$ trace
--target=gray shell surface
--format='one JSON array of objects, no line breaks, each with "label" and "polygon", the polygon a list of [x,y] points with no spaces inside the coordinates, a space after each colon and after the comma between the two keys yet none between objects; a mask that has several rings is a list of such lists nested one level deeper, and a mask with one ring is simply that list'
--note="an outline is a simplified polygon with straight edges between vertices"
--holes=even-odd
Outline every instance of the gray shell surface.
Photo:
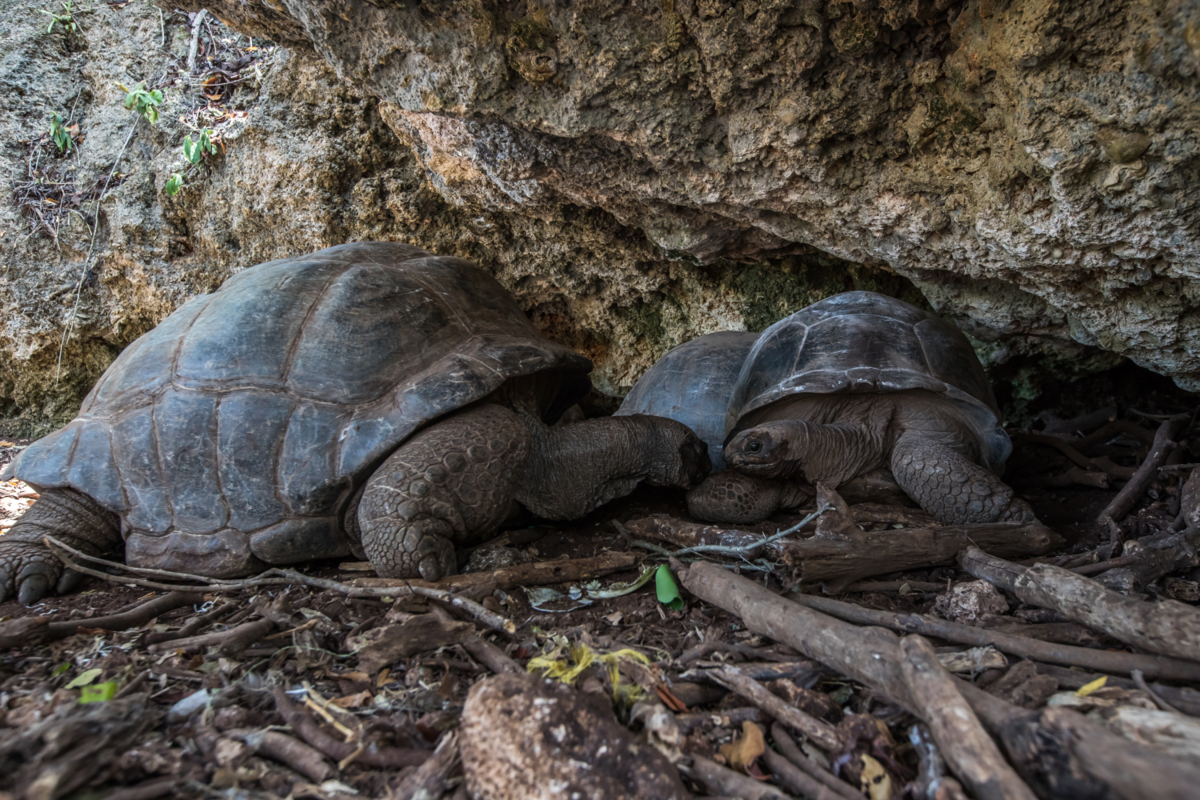
[{"label": "gray shell surface", "polygon": [[755,333],[730,331],[707,334],[672,349],[651,367],[634,386],[615,415],[644,414],[666,417],[688,425],[707,445],[714,472],[724,470],[723,449],[725,434],[725,420],[729,397],[746,357],[759,335]]},{"label": "gray shell surface", "polygon": [[[168,552],[189,548],[207,558],[222,549],[211,570],[227,573],[252,569],[254,559],[245,551],[254,531],[270,527],[280,533],[253,553],[267,563],[346,552],[346,542],[324,542],[337,536],[337,517],[351,490],[394,448],[426,423],[489,395],[508,379],[548,370],[562,371],[565,390],[555,405],[564,408],[587,390],[591,361],[542,337],[503,287],[473,264],[396,243],[355,243],[258,265],[229,278],[216,293],[192,299],[123,351],[88,395],[76,420],[25,449],[3,473],[43,488],[70,487],[87,494],[122,517],[128,558],[146,563],[175,563]],[[143,537],[135,549],[130,534]],[[314,518],[326,527],[305,525]]]},{"label": "gray shell surface", "polygon": [[743,416],[776,401],[796,394],[857,392],[880,393],[919,389],[944,394],[970,413],[979,430],[985,461],[994,466],[1003,463],[1012,446],[999,424],[1000,412],[984,370],[968,340],[957,328],[934,315],[902,301],[872,292],[854,291],[829,297],[780,320],[762,333],[744,363],[729,402],[725,424],[726,433],[734,432]]}]

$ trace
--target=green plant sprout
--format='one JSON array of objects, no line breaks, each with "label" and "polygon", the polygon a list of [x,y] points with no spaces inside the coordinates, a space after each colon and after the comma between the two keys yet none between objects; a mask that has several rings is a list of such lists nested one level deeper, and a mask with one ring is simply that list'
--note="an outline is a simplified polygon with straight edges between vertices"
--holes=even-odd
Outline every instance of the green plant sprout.
[{"label": "green plant sprout", "polygon": [[53,140],[57,146],[60,152],[70,151],[73,146],[73,141],[62,117],[56,112],[52,112],[50,120],[49,131]]},{"label": "green plant sprout", "polygon": [[136,109],[137,113],[152,125],[157,123],[159,116],[158,106],[162,103],[164,95],[160,89],[147,90],[143,82],[139,82],[132,90],[119,82],[116,86],[126,92],[124,107],[128,109]]},{"label": "green plant sprout", "polygon": [[[79,26],[75,19],[75,11],[73,8],[73,0],[65,0],[61,3],[62,13],[58,14],[49,10],[39,10],[39,12],[52,18],[46,32],[52,34],[55,24],[61,24],[69,33],[73,33],[79,30]],[[83,13],[82,9],[77,13]]]},{"label": "green plant sprout", "polygon": [[[184,156],[191,166],[196,166],[201,163],[205,155],[215,155],[218,151],[218,144],[213,140],[214,132],[209,127],[201,130],[196,140],[192,139],[191,135],[186,135],[182,148]],[[164,190],[170,195],[176,195],[184,185],[184,173],[175,173],[164,183]]]},{"label": "green plant sprout", "polygon": [[185,158],[193,165],[199,164],[205,154],[215,155],[219,150],[212,140],[213,130],[206,128],[200,131],[197,141],[193,141],[190,135],[184,137],[183,151]]}]

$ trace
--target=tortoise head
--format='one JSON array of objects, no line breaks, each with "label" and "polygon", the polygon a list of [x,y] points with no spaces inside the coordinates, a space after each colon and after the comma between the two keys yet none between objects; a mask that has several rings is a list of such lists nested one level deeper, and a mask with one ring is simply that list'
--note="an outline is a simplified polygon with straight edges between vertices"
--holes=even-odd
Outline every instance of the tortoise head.
[{"label": "tortoise head", "polygon": [[787,477],[795,473],[801,465],[799,454],[793,452],[793,443],[787,423],[768,422],[733,434],[727,441],[724,448],[724,458],[729,467],[744,474],[767,478]]},{"label": "tortoise head", "polygon": [[652,485],[689,488],[702,482],[711,470],[712,466],[707,444],[687,426],[674,420],[647,415],[635,415],[652,424],[657,442],[649,447],[657,454],[650,466],[647,481]]}]

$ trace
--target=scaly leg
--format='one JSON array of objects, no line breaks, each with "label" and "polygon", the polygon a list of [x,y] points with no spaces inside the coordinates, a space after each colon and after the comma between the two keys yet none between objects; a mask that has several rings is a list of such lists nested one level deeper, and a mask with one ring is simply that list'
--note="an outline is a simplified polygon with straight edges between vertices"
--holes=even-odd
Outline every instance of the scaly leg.
[{"label": "scaly leg", "polygon": [[54,488],[46,490],[9,531],[0,538],[0,602],[4,602],[15,594],[20,603],[29,605],[39,600],[54,588],[59,594],[71,591],[77,586],[82,576],[73,570],[64,570],[61,562],[43,542],[44,536],[49,535],[80,551],[99,556],[121,544],[118,517],[88,496],[70,489]]},{"label": "scaly leg", "polygon": [[454,544],[495,529],[508,514],[529,446],[529,433],[513,410],[497,405],[485,405],[452,416],[421,431],[398,448],[371,477],[362,493],[357,513],[363,548],[379,575],[386,577],[418,577],[433,581],[457,571]]},{"label": "scaly leg", "polygon": [[710,476],[686,495],[690,516],[706,521],[747,524],[763,520],[779,509],[797,507],[814,493],[795,480],[756,477],[732,471],[723,471]]},{"label": "scaly leg", "polygon": [[1029,506],[1013,496],[1013,491],[998,476],[949,447],[917,436],[905,435],[897,442],[892,452],[891,469],[898,483],[922,508],[944,524],[982,523],[1007,521],[1020,522],[1032,521],[1036,518]]}]

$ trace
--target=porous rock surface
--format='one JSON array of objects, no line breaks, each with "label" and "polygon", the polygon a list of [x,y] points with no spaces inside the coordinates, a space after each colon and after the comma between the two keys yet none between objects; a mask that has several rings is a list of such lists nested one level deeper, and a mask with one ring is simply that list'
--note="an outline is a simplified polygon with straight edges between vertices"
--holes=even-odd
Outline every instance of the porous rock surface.
[{"label": "porous rock surface", "polygon": [[888,267],[916,282],[933,304],[980,338],[1019,337],[993,357],[1048,342],[1068,359],[1080,344],[1127,356],[1193,390],[1200,388],[1200,295],[1197,227],[1200,4],[1197,0],[741,0],[544,0],[524,2],[384,3],[361,0],[183,0],[184,7],[206,6],[238,28],[319,52],[347,81],[382,100],[386,123],[414,141],[422,164],[441,196],[486,207],[548,213],[566,203],[604,210],[662,247],[704,262],[724,255],[767,255],[797,242],[854,262]]},{"label": "porous rock surface", "polygon": [[[670,346],[715,329],[760,329],[816,299],[848,288],[874,289],[933,307],[968,330],[988,365],[1015,364],[1032,355],[1061,370],[1110,366],[1123,354],[1193,390],[1200,386],[1196,126],[1200,38],[1200,0],[967,0],[685,0],[399,3],[358,0],[183,0],[80,6],[77,30],[48,25],[42,0],[13,0],[0,18],[0,167],[0,327],[0,418],[22,417],[37,433],[72,416],[87,389],[119,350],[183,302],[249,265],[353,240],[392,239],[475,259],[511,289],[542,331],[594,359],[598,389],[616,397]],[[199,89],[171,83],[188,52],[192,13],[202,6],[256,41],[260,56],[225,104],[238,118],[224,130],[224,150],[173,197],[163,189],[169,176],[183,168],[182,95]],[[45,134],[51,110],[78,124],[83,142],[55,167],[82,192],[115,171],[120,184],[66,216],[55,237],[34,229],[37,211],[15,200],[36,173],[27,142]],[[142,81],[166,91],[159,125],[137,124],[117,85]],[[213,21],[210,35],[235,36]]]},{"label": "porous rock surface", "polygon": [[548,800],[555,798],[650,798],[657,800],[683,800],[691,796],[667,758],[652,746],[637,741],[633,734],[617,721],[606,695],[584,694],[567,685],[528,674],[502,674],[481,681],[473,686],[463,708],[460,743],[468,793],[477,800]]},{"label": "porous rock surface", "polygon": [[[180,121],[189,106],[205,105],[200,86],[179,81],[192,37],[190,16],[142,3],[89,5],[72,33],[60,25],[48,32],[43,0],[14,0],[0,19],[0,198],[0,289],[0,436],[42,434],[74,416],[84,395],[120,350],[192,296],[214,290],[225,278],[251,265],[356,240],[392,240],[474,260],[495,275],[547,335],[590,356],[598,366],[592,378],[602,393],[619,397],[667,349],[698,334],[729,328],[763,328],[789,312],[833,292],[866,287],[920,301],[920,295],[900,276],[842,261],[802,244],[750,264],[724,259],[704,266],[666,254],[639,230],[598,207],[575,204],[486,204],[440,193],[441,178],[422,161],[423,141],[395,121],[400,110],[344,81],[310,49],[274,47],[265,40],[240,38],[241,48],[258,47],[256,59],[222,107],[237,118],[222,124],[223,152],[188,173],[183,190],[172,196],[164,188],[170,175],[186,169],[181,144],[197,131]],[[51,204],[21,205],[17,196],[39,179],[70,181],[71,192],[83,192],[106,179],[115,166],[115,179],[98,206],[90,195],[64,217],[56,238],[36,224]],[[152,127],[123,106],[124,90],[140,81],[165,90],[159,122]],[[78,145],[68,155],[55,155],[47,141],[37,153],[30,144],[45,136],[51,111],[78,125]],[[237,36],[209,15],[199,44]],[[76,302],[75,284],[87,275]],[[99,218],[94,244],[90,222]]]}]

